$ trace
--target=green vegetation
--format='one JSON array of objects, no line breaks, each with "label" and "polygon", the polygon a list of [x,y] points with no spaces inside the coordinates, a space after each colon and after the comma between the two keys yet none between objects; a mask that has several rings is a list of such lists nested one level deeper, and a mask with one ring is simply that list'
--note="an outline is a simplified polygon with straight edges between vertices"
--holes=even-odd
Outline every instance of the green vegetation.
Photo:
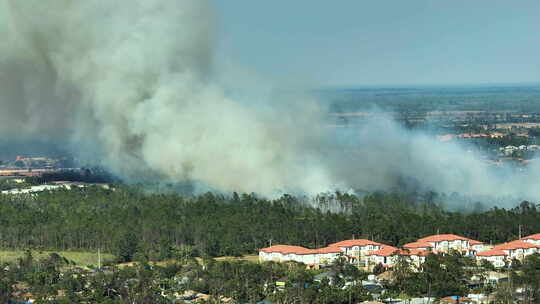
[{"label": "green vegetation", "polygon": [[[540,232],[540,206],[526,201],[511,209],[474,207],[468,212],[446,211],[443,205],[455,198],[434,193],[371,193],[362,197],[343,193],[323,194],[311,200],[287,195],[271,200],[247,194],[226,196],[209,193],[197,196],[184,196],[176,194],[150,194],[138,187],[115,185],[109,189],[94,187],[50,191],[29,195],[0,195],[0,258],[0,302],[7,301],[6,295],[16,294],[18,299],[28,292],[38,299],[58,298],[56,303],[171,303],[172,299],[190,290],[208,295],[208,303],[219,303],[219,297],[231,297],[239,303],[252,303],[266,299],[276,303],[354,303],[371,299],[373,294],[359,284],[368,275],[340,259],[325,270],[308,270],[301,264],[254,263],[258,250],[271,244],[292,244],[315,248],[355,236],[398,246],[423,236],[438,233],[455,233],[483,241],[497,243],[516,239],[521,225],[522,235]],[[474,274],[481,274],[493,269],[491,265],[477,265],[468,258],[455,253],[447,255],[431,254],[419,270],[414,272],[407,258],[402,259],[394,269],[393,278],[383,284],[387,295],[397,297],[465,295],[473,290],[463,283]],[[492,293],[502,300],[515,297],[516,287],[524,288],[524,296],[531,301],[538,301],[539,255],[527,258],[523,263],[513,263],[510,272],[512,285],[485,286],[482,292]],[[102,253],[103,264],[136,261],[136,263],[96,270],[98,248]],[[330,274],[321,281],[314,278],[323,272]],[[88,269],[74,266],[95,265]],[[40,250],[29,251],[25,248],[35,248]],[[386,271],[379,267],[377,274]]]},{"label": "green vegetation", "polygon": [[[194,258],[162,266],[149,264],[144,261],[133,266],[101,270],[95,269],[65,269],[65,261],[60,255],[53,255],[38,260],[28,250],[25,255],[9,267],[0,267],[0,301],[36,299],[38,303],[48,303],[52,300],[56,303],[172,303],[187,291],[207,294],[207,303],[221,303],[220,299],[233,298],[236,303],[253,303],[266,299],[279,303],[348,303],[361,301],[371,298],[359,283],[347,287],[345,282],[358,282],[367,276],[354,267],[341,261],[333,265],[331,278],[336,282],[330,286],[328,279],[315,283],[314,278],[318,271],[308,270],[303,265],[294,263],[288,264],[271,263],[257,264],[242,261],[220,262],[207,258],[198,263]],[[284,280],[284,286],[277,286],[276,281]]]},{"label": "green vegetation", "polygon": [[[324,270],[307,270],[303,264],[267,262],[260,264],[243,261],[217,261],[208,257],[198,261],[192,258],[177,260],[162,265],[150,264],[145,261],[121,268],[113,267],[84,269],[69,267],[69,261],[60,255],[54,254],[37,259],[30,250],[15,262],[0,266],[0,301],[36,299],[38,303],[175,303],[184,299],[191,299],[191,294],[204,293],[205,303],[222,303],[222,300],[231,299],[236,303],[254,303],[264,300],[279,304],[297,303],[316,304],[338,304],[355,303],[373,299],[374,294],[384,292],[384,297],[405,298],[424,296],[439,298],[447,296],[462,296],[472,292],[492,293],[495,297],[495,303],[537,303],[540,299],[540,255],[531,255],[521,263],[515,263],[510,272],[510,281],[499,285],[484,284],[480,289],[470,289],[463,283],[473,274],[479,275],[488,270],[478,266],[456,252],[446,255],[430,254],[422,268],[415,272],[406,258],[399,262],[389,279],[384,281],[379,291],[372,292],[361,284],[368,275],[340,258]],[[518,288],[522,290],[521,294],[515,293]]]},{"label": "green vegetation", "polygon": [[[68,260],[76,265],[81,266],[97,266],[99,262],[98,256],[98,252],[83,252],[61,251],[34,251],[33,254],[35,258],[40,259],[46,258],[48,256],[53,253],[59,254],[64,257]],[[25,251],[0,251],[0,264],[5,263],[12,263],[16,261],[24,256]],[[116,260],[116,257],[111,254],[104,253],[106,254],[101,254],[101,261],[102,265],[111,264]]]},{"label": "green vegetation", "polygon": [[[238,256],[244,254],[256,254],[260,248],[273,244],[293,244],[313,248],[357,236],[396,246],[436,232],[458,234],[489,243],[499,243],[517,238],[520,224],[524,235],[540,232],[540,209],[534,203],[524,202],[512,209],[494,208],[486,211],[476,203],[468,213],[446,211],[440,204],[455,197],[434,194],[372,193],[361,198],[354,195],[338,193],[322,195],[311,201],[286,195],[278,199],[270,200],[246,194],[227,196],[208,193],[200,196],[188,197],[175,194],[148,194],[135,188],[117,185],[110,190],[93,187],[71,190],[58,190],[29,195],[0,195],[0,250],[23,250],[31,247],[49,251],[62,251],[105,252],[113,254],[123,262],[129,262],[137,256],[143,256],[151,260],[165,260],[178,256]],[[327,212],[331,208],[341,212]]]}]

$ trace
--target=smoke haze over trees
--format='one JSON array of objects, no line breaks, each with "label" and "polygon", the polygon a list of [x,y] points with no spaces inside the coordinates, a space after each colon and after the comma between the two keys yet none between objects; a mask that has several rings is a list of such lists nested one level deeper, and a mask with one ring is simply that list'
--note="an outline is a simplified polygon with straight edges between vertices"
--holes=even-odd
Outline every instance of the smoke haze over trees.
[{"label": "smoke haze over trees", "polygon": [[195,182],[197,190],[242,191],[273,195],[289,192],[314,194],[335,189],[390,189],[403,183],[442,192],[481,196],[490,195],[534,199],[540,198],[540,191],[535,183],[540,173],[539,165],[532,165],[526,173],[494,172],[480,162],[477,154],[455,144],[442,144],[420,132],[405,130],[389,117],[382,117],[338,134],[326,125],[326,108],[307,96],[282,96],[276,101],[266,92],[257,92],[236,100],[218,77],[214,64],[216,14],[209,1],[194,0],[46,1],[31,0],[25,1],[1,0],[0,5],[0,36],[5,43],[0,44],[0,133],[7,138],[9,134],[25,138],[68,139],[80,159],[97,162],[128,181],[160,180],[166,182]]}]

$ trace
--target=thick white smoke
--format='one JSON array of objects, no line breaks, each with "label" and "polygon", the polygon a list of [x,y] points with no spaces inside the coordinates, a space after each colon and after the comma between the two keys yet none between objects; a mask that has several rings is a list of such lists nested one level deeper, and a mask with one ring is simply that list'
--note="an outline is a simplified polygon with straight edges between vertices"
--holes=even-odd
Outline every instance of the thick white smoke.
[{"label": "thick white smoke", "polygon": [[281,191],[299,191],[314,193],[337,188],[385,189],[394,186],[397,178],[406,177],[417,181],[428,189],[477,195],[521,195],[539,198],[539,193],[531,182],[540,170],[531,170],[530,175],[501,177],[482,164],[477,156],[456,145],[439,143],[421,134],[406,132],[390,119],[379,118],[348,135],[345,142],[353,142],[352,147],[332,137],[332,130],[323,123],[324,113],[312,103],[296,104],[279,103],[262,106],[258,103],[248,104],[231,99],[213,77],[214,16],[208,0],[23,0],[0,0],[0,133],[50,138],[69,138],[77,144],[80,155],[96,155],[115,173],[129,180],[151,177],[166,181],[198,181],[214,189],[272,194]]},{"label": "thick white smoke", "polygon": [[69,129],[69,135],[78,143],[91,143],[92,147],[84,147],[79,150],[99,150],[109,168],[121,176],[132,179],[150,175],[173,181],[196,180],[218,189],[268,193],[288,189],[301,189],[313,192],[331,184],[325,168],[304,149],[317,133],[317,126],[304,124],[313,120],[304,118],[296,121],[284,116],[268,115],[237,103],[224,95],[223,89],[213,84],[212,74],[213,26],[214,17],[206,0],[133,0],[111,1],[29,0],[25,1],[3,1],[2,40],[9,42],[1,45],[2,62],[0,69],[3,127],[43,134]]}]

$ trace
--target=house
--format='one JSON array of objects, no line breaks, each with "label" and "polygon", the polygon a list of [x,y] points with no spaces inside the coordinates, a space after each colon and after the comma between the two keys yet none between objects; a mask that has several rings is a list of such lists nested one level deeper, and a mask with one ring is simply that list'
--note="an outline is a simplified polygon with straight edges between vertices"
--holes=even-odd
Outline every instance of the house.
[{"label": "house", "polygon": [[410,260],[414,266],[418,267],[423,263],[425,262],[426,258],[426,256],[428,256],[430,252],[425,250],[415,249],[406,249],[404,250],[400,250],[399,255],[404,256],[406,256],[410,258]]},{"label": "house", "polygon": [[469,243],[470,239],[460,236],[453,234],[439,234],[435,235],[429,236],[417,240],[417,242],[426,243],[426,242],[433,246],[433,251],[447,252],[451,249],[459,251],[465,254],[469,254],[471,248]]},{"label": "house", "polygon": [[468,239],[470,248],[472,250],[475,252],[481,252],[490,249],[485,243],[476,240],[470,239]]},{"label": "house", "polygon": [[485,260],[491,263],[496,267],[503,267],[505,266],[505,262],[508,256],[508,253],[500,249],[492,249],[487,251],[477,252],[476,257],[477,261]]},{"label": "house", "polygon": [[531,243],[536,245],[540,245],[540,233],[536,233],[538,234],[535,234],[521,238],[520,240]]},{"label": "house", "polygon": [[378,250],[382,248],[383,244],[369,240],[365,239],[353,239],[351,240],[346,240],[339,242],[331,244],[327,247],[339,248],[345,255],[356,257],[364,257],[369,253]]},{"label": "house", "polygon": [[341,256],[341,249],[333,247],[328,247],[317,249],[310,249],[299,246],[285,245],[275,245],[270,247],[264,248],[259,251],[259,261],[276,261],[281,262],[294,261],[310,265],[329,264]]},{"label": "house", "polygon": [[261,249],[259,252],[259,261],[274,261],[283,262],[293,260],[293,258],[296,258],[296,255],[304,253],[309,250],[301,246],[283,245],[276,245]]},{"label": "house", "polygon": [[381,249],[368,254],[367,264],[376,265],[381,264],[386,267],[393,267],[396,263],[399,256],[409,257],[410,261],[413,266],[419,267],[421,263],[425,262],[425,258],[429,253],[429,251],[417,249],[399,249],[395,247],[384,245]]},{"label": "house", "polygon": [[341,250],[339,248],[331,247],[324,247],[326,248],[314,249],[312,251],[312,255],[311,253],[312,258],[311,263],[306,263],[309,264],[313,264],[317,265],[324,264],[330,264],[340,257],[342,254]]},{"label": "house", "polygon": [[516,240],[510,242],[504,243],[496,246],[492,249],[498,250],[502,250],[507,254],[509,259],[515,259],[513,258],[521,259],[527,256],[535,253],[540,252],[540,246],[533,243],[520,240]]},{"label": "house", "polygon": [[395,256],[399,249],[395,247],[391,246],[384,246],[380,249],[372,252],[367,255],[366,266],[373,265],[371,266],[381,264],[386,267],[392,267],[395,263]]},{"label": "house", "polygon": [[435,247],[428,242],[416,241],[417,242],[408,243],[404,245],[403,244],[403,248],[408,249],[427,250],[431,250]]}]

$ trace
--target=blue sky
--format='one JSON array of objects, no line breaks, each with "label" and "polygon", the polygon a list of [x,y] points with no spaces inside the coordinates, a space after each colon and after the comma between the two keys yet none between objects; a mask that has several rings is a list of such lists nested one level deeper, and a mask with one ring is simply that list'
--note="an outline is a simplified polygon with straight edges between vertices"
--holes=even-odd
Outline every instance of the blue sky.
[{"label": "blue sky", "polygon": [[324,85],[394,85],[503,83],[540,82],[540,0],[454,0],[450,1],[434,0],[333,0],[212,0],[217,9],[219,33],[217,62],[233,62],[262,75],[279,79],[294,79]]}]

